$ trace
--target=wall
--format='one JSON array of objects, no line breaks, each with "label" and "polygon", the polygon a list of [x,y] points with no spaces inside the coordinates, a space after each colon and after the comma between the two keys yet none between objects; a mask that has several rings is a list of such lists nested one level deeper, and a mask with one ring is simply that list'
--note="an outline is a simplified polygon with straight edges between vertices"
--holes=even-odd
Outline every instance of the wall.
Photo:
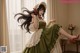
[{"label": "wall", "polygon": [[[50,11],[50,13],[48,13],[49,17],[50,19],[51,17],[51,20],[55,18],[58,24],[62,25],[62,28],[69,33],[71,32],[68,30],[68,25],[72,23],[72,24],[76,25],[76,30],[75,28],[74,34],[76,34],[80,33],[80,23],[79,25],[80,21],[79,23],[80,17],[79,19],[80,15],[79,16],[80,12],[80,9],[79,11],[80,7],[80,4],[62,4],[58,1],[60,0],[48,0],[50,6],[48,7]],[[67,45],[66,48],[66,50],[76,51],[76,46],[71,44],[72,45]],[[51,2],[50,3],[50,1],[51,1]],[[79,49],[80,51],[80,48]]]},{"label": "wall", "polygon": [[[80,3],[71,3],[73,4],[69,4],[69,9],[68,13],[69,15],[68,20],[68,24],[72,24],[71,23],[75,25],[76,25],[76,27],[74,33],[75,34],[80,34]],[[73,50],[71,51],[75,50],[76,52],[76,46],[75,44],[73,48],[73,45],[68,45],[68,48],[66,45],[68,51],[69,50]],[[79,47],[79,53],[80,51],[80,45]],[[79,39],[80,39],[80,38],[79,37]]]},{"label": "wall", "polygon": [[80,4],[76,3],[78,4],[70,4],[69,7],[69,20],[68,24],[71,23],[75,25],[76,25],[76,29],[74,33],[75,34],[76,34],[80,33]]},{"label": "wall", "polygon": [[68,16],[68,12],[69,8],[68,4],[63,4],[58,1],[60,0],[54,0],[56,1],[55,4],[55,17],[57,21],[57,23],[61,25],[65,31],[66,30],[68,29],[66,28],[68,24],[67,25],[68,18],[69,20]]},{"label": "wall", "polygon": [[[55,7],[56,5],[55,9],[56,7],[55,11],[56,15],[55,13],[56,17],[55,15],[57,22],[58,23],[61,25],[62,25],[63,29],[69,33],[70,33],[70,30],[69,32],[67,28],[69,24],[73,24],[76,25],[76,30],[75,28],[74,34],[80,34],[80,4],[79,3],[75,4],[76,3],[72,4],[62,4],[58,1],[60,0],[56,0],[56,2]],[[66,45],[66,50],[75,51],[76,51],[76,45],[70,44],[72,45]],[[80,46],[79,48],[79,53],[80,51]]]},{"label": "wall", "polygon": [[48,8],[47,6],[48,12],[48,22],[50,18],[51,20],[55,18],[57,23],[59,24],[66,30],[67,23],[68,17],[67,19],[68,15],[68,5],[66,4],[64,5],[59,2],[59,0],[48,0]]}]

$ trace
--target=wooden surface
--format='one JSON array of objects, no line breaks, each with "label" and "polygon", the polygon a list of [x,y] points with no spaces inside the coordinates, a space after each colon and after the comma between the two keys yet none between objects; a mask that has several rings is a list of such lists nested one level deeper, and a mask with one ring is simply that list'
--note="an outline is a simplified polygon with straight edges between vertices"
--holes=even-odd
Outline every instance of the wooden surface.
[{"label": "wooden surface", "polygon": [[61,39],[61,43],[62,51],[64,53],[80,53],[79,50],[80,50],[79,45],[80,47],[80,39],[77,39],[76,42],[70,44],[75,44],[76,46],[76,51],[66,51],[66,45],[68,45],[69,40],[67,39]]}]

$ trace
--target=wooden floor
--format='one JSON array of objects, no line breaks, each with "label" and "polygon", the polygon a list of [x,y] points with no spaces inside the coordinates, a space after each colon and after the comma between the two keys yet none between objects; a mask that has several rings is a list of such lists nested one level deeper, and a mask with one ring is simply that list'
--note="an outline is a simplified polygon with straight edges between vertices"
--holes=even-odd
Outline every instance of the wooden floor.
[{"label": "wooden floor", "polygon": [[[69,51],[67,51],[65,52],[62,53],[76,53],[78,52]],[[79,51],[78,53],[80,53]]]}]

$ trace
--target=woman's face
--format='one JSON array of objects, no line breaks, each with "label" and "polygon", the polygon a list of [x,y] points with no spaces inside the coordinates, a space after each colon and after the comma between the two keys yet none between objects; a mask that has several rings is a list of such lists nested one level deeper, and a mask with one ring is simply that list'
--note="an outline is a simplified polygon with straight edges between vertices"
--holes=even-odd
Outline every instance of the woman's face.
[{"label": "woman's face", "polygon": [[42,15],[44,12],[44,10],[42,9],[39,10],[39,15]]}]

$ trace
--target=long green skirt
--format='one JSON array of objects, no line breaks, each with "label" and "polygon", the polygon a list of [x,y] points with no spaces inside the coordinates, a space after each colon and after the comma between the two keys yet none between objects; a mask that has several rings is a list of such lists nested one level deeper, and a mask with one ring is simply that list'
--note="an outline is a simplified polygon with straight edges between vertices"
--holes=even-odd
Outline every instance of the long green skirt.
[{"label": "long green skirt", "polygon": [[50,53],[51,49],[55,47],[54,46],[56,42],[56,41],[58,38],[58,33],[60,26],[57,24],[55,24],[49,28],[44,29],[40,38],[40,42],[37,44],[35,45],[37,46],[29,47],[31,48],[26,47],[23,52],[24,53]]}]

